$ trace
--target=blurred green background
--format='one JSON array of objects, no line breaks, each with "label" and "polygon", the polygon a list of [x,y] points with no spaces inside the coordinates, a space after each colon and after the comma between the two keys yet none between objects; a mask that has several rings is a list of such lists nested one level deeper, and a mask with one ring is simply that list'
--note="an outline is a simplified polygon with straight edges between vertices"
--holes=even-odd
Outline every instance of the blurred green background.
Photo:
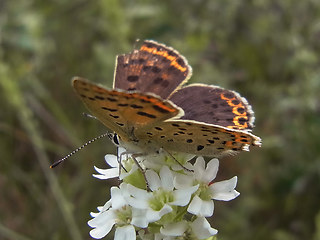
[{"label": "blurred green background", "polygon": [[237,190],[242,194],[232,202],[217,202],[211,225],[219,230],[218,239],[223,240],[245,240],[250,239],[273,240],[320,239],[320,43],[320,1],[282,0],[245,0],[241,1],[227,0],[167,0],[159,1],[135,0],[131,1],[117,0],[57,0],[53,1],[31,0],[0,0],[0,106],[0,152],[0,239],[90,239],[87,222],[90,218],[89,213],[107,201],[110,187],[118,182],[96,180],[90,175],[94,172],[93,165],[104,168],[104,154],[114,153],[116,148],[106,138],[91,145],[54,170],[49,169],[49,164],[62,157],[88,140],[106,131],[105,127],[97,121],[82,116],[86,109],[74,93],[70,81],[73,76],[80,76],[112,87],[115,55],[132,51],[136,39],[153,39],[175,48],[187,58],[195,73],[189,82],[213,84],[238,91],[251,103],[256,114],[256,127],[253,132],[264,140],[261,148],[254,148],[248,153],[243,153],[232,159],[222,160],[218,178],[225,179],[238,175],[239,179]]}]

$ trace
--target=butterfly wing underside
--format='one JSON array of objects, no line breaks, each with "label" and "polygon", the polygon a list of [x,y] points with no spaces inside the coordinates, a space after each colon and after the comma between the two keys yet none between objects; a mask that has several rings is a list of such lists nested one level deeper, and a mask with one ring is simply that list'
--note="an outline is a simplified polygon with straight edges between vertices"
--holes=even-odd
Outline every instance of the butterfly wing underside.
[{"label": "butterfly wing underside", "polygon": [[156,141],[158,146],[168,151],[191,153],[192,154],[207,156],[219,156],[228,153],[236,153],[244,150],[248,151],[250,146],[260,146],[261,142],[260,138],[248,132],[238,130],[234,130],[219,126],[190,120],[167,120],[169,121],[160,122],[156,124],[151,128],[136,132],[137,137],[145,139],[150,137],[150,140]]},{"label": "butterfly wing underside", "polygon": [[190,77],[192,73],[192,69],[188,64],[186,59],[175,50],[162,44],[149,40],[145,40],[139,50],[134,50],[132,53],[118,56],[116,62],[116,67],[113,87],[117,89],[122,89],[126,91],[137,91],[145,93],[153,93],[166,100],[170,94],[186,82]]},{"label": "butterfly wing underside", "polygon": [[109,90],[91,83],[81,78],[74,78],[73,82],[73,86],[76,92],[89,110],[96,117],[107,127],[121,136],[125,139],[131,134],[134,129],[142,129],[147,126],[156,124],[170,118],[176,117],[182,115],[184,112],[169,101],[165,101],[155,96],[134,92],[123,92],[115,90]]}]

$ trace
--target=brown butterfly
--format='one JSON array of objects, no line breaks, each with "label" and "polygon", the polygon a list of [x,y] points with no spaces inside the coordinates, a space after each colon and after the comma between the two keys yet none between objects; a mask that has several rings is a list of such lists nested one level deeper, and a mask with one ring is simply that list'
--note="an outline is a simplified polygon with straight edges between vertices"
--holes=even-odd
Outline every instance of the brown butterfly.
[{"label": "brown butterfly", "polygon": [[228,153],[235,153],[245,150],[249,151],[249,146],[261,146],[261,139],[251,133],[254,121],[253,111],[247,101],[236,92],[215,86],[200,84],[194,84],[187,86],[182,86],[191,77],[192,71],[185,58],[175,50],[162,44],[146,39],[139,50],[135,50],[131,53],[118,56],[115,73],[113,90],[107,89],[77,77],[73,81],[73,87],[91,113],[116,134],[113,139],[130,152],[147,153],[155,152],[162,148],[169,152],[180,152],[208,156],[218,156]]}]

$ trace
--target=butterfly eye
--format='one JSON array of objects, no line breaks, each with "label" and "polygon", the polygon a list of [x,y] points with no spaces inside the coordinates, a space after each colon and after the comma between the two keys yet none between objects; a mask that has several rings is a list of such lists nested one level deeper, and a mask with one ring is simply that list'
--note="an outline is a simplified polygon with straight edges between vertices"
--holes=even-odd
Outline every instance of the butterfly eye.
[{"label": "butterfly eye", "polygon": [[108,133],[108,136],[111,141],[116,145],[118,146],[119,144],[119,136],[115,133]]},{"label": "butterfly eye", "polygon": [[118,146],[119,144],[119,136],[115,133],[114,132],[112,139],[111,139],[114,144]]}]

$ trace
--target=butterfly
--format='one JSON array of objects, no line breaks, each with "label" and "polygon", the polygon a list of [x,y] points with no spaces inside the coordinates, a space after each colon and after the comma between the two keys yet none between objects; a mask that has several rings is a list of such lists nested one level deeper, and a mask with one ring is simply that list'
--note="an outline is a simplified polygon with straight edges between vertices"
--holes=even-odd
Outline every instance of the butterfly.
[{"label": "butterfly", "polygon": [[261,139],[251,133],[255,118],[251,107],[246,100],[236,92],[216,86],[201,84],[194,84],[183,86],[192,75],[192,69],[185,58],[177,51],[170,47],[151,40],[145,40],[139,49],[127,54],[117,56],[114,78],[113,89],[108,89],[78,77],[73,78],[73,87],[90,112],[108,128],[114,132],[113,138],[116,143],[133,153],[149,153],[156,152],[160,149],[170,152],[178,152],[206,156],[220,156],[226,154],[234,154],[244,150],[248,151],[250,146],[261,146]]}]

